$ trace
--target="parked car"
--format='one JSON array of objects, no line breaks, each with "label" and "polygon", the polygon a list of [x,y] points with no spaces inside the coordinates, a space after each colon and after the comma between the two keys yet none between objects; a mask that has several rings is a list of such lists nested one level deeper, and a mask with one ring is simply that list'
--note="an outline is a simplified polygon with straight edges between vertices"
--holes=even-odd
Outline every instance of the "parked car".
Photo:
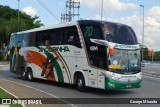
[{"label": "parked car", "polygon": [[141,67],[145,67],[145,64],[142,60],[141,65]]}]

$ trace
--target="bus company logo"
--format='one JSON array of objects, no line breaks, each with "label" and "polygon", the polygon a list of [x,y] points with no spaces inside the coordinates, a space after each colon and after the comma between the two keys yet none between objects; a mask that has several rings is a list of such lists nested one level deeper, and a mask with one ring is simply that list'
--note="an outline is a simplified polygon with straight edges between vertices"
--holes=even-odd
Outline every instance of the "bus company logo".
[{"label": "bus company logo", "polygon": [[2,99],[2,104],[11,104],[12,103],[11,99]]},{"label": "bus company logo", "polygon": [[19,99],[2,99],[2,103],[1,101],[2,105],[18,104],[22,104],[20,105],[25,104],[42,104],[42,100],[40,99],[21,99],[23,100]]},{"label": "bus company logo", "polygon": [[66,46],[62,47],[52,47],[52,49],[44,48],[40,47],[39,50],[39,52],[44,52],[45,53],[52,52],[54,50],[58,52],[70,52],[69,48]]},{"label": "bus company logo", "polygon": [[93,51],[98,51],[98,46],[90,46],[90,50]]},{"label": "bus company logo", "polygon": [[119,48],[124,49],[128,48],[133,49],[137,49],[138,47],[134,45],[119,45],[117,44],[113,47],[115,48]]}]

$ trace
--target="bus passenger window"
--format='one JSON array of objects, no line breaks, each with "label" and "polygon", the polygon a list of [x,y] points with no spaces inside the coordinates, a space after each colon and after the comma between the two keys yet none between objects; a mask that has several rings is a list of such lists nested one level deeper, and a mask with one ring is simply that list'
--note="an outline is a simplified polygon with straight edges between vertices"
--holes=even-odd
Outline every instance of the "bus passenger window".
[{"label": "bus passenger window", "polygon": [[76,26],[73,26],[65,28],[65,44],[67,44],[75,46],[79,48],[81,48],[81,45],[78,33]]},{"label": "bus passenger window", "polygon": [[45,46],[51,45],[50,44],[50,40],[45,40]]},{"label": "bus passenger window", "polygon": [[62,29],[57,28],[59,29],[54,29],[50,31],[50,36],[51,34],[50,40],[50,44],[53,45],[62,45]]}]

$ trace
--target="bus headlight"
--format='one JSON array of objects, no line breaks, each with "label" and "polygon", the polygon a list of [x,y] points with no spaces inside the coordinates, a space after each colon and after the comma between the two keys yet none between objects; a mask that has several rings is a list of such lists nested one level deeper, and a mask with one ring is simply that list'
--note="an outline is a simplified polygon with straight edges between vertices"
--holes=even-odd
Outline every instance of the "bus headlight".
[{"label": "bus headlight", "polygon": [[142,79],[142,73],[140,73],[137,75],[137,79],[140,79],[138,80]]},{"label": "bus headlight", "polygon": [[140,79],[138,80],[142,79],[142,77],[140,74],[138,77],[137,75],[137,79]]},{"label": "bus headlight", "polygon": [[107,72],[106,75],[106,77],[110,78],[114,80],[118,80],[119,78],[115,76],[115,74],[111,72]]},{"label": "bus headlight", "polygon": [[113,76],[112,77],[113,80],[118,80],[120,78]]},{"label": "bus headlight", "polygon": [[115,87],[115,84],[113,83],[108,82],[108,85],[112,87]]},{"label": "bus headlight", "polygon": [[118,80],[118,78],[114,76],[112,76],[113,81],[114,80]]}]

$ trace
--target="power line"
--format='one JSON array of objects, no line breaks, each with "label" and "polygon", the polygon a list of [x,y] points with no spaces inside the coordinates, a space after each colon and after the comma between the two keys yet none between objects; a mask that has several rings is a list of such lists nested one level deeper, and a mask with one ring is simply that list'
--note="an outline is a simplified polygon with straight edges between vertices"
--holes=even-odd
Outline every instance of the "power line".
[{"label": "power line", "polygon": [[[79,14],[80,2],[76,2],[71,0],[67,0],[66,3],[66,13],[63,13],[62,11],[61,16],[61,23],[68,22],[70,22],[74,20],[74,16],[78,16],[78,21],[79,19]],[[78,13],[76,14],[75,15],[75,10],[78,9]]]},{"label": "power line", "polygon": [[65,6],[62,12],[62,14],[63,14],[66,8]]},{"label": "power line", "polygon": [[40,5],[42,5],[45,10],[49,13],[56,19],[59,21],[61,20],[58,18],[57,17],[54,13],[53,15],[53,12],[49,10],[45,4],[43,4],[45,3],[40,0],[36,0],[38,1]]}]

